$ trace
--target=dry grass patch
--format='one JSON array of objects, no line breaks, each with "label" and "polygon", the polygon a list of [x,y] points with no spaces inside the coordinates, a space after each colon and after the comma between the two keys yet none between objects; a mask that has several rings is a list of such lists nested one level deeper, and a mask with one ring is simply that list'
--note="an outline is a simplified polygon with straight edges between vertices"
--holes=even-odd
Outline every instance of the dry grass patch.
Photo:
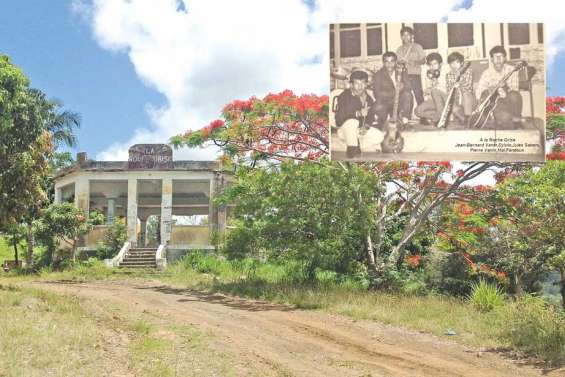
[{"label": "dry grass patch", "polygon": [[0,290],[0,307],[2,311],[0,318],[0,359],[4,365],[0,374],[4,376],[67,376],[73,375],[90,376],[99,376],[101,371],[111,369],[112,365],[106,365],[103,355],[104,340],[95,321],[82,309],[76,297],[63,297],[33,288],[22,288],[11,285],[1,285]]},{"label": "dry grass patch", "polygon": [[56,294],[33,288],[4,283],[0,285],[0,307],[2,311],[0,318],[0,377],[31,376],[99,376],[103,375],[163,377],[172,376],[232,376],[232,358],[226,354],[215,350],[210,346],[211,334],[204,334],[192,326],[172,322],[155,314],[134,312],[129,308],[96,300],[80,299],[74,296]]}]

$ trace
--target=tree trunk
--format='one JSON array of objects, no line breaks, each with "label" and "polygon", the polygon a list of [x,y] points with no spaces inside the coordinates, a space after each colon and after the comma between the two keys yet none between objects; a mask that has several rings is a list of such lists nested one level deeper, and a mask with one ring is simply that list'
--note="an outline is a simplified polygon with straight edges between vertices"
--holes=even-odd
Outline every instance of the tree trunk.
[{"label": "tree trunk", "polygon": [[565,267],[559,269],[559,272],[561,272],[561,305],[565,311]]},{"label": "tree trunk", "polygon": [[16,266],[18,265],[18,260],[19,262],[18,256],[17,239],[15,235],[13,235],[13,241],[14,255]]},{"label": "tree trunk", "polygon": [[397,245],[393,247],[388,259],[386,265],[387,270],[391,270],[398,269],[402,263],[403,259],[404,259],[405,247],[411,240],[413,238],[417,231],[421,222],[416,219],[412,218],[407,225],[403,234]]},{"label": "tree trunk", "polygon": [[26,264],[28,269],[32,267],[33,261],[33,260],[34,238],[32,225],[31,223],[27,225],[27,245],[26,260]]},{"label": "tree trunk", "polygon": [[71,248],[72,259],[73,263],[76,262],[76,251],[77,247],[76,246],[77,242],[75,238],[72,243],[72,250]]},{"label": "tree trunk", "polygon": [[379,271],[377,263],[377,259],[375,256],[373,245],[370,233],[370,231],[367,232],[366,243],[367,265],[370,282],[369,283],[369,289],[373,289],[378,287],[378,283]]},{"label": "tree trunk", "polygon": [[523,293],[521,277],[519,271],[515,271],[514,274],[513,281],[514,289],[514,293],[515,297],[520,297]]}]

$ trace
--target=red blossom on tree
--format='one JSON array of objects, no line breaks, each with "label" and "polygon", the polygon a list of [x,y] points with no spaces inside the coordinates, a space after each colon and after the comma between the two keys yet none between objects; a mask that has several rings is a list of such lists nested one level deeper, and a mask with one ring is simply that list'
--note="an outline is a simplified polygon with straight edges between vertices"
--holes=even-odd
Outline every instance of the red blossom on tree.
[{"label": "red blossom on tree", "polygon": [[[222,120],[214,121],[202,129],[190,131],[172,138],[171,143],[176,146],[201,147],[210,144],[219,146],[224,153],[222,162],[250,163],[253,167],[258,160],[276,162],[291,159],[301,161],[320,161],[329,155],[329,139],[328,96],[318,96],[313,94],[297,95],[288,89],[279,93],[271,93],[262,98],[252,97],[246,100],[235,100],[223,107]],[[377,214],[375,220],[377,240],[367,239],[367,254],[370,269],[376,270],[382,265],[394,266],[404,261],[404,247],[428,220],[432,211],[445,202],[453,200],[465,200],[489,193],[492,189],[487,186],[465,186],[467,182],[494,167],[505,168],[496,174],[497,183],[509,177],[520,173],[521,165],[480,162],[467,163],[464,168],[454,171],[449,161],[427,162],[414,162],[392,161],[362,163],[363,167],[377,176],[384,185],[391,185],[396,189],[376,199]],[[390,253],[387,261],[378,258],[383,239],[378,235],[384,234],[384,224],[401,215],[408,215],[407,224],[398,243]],[[563,98],[551,97],[548,101],[548,118],[553,122],[550,134],[556,146],[563,148]],[[480,227],[467,224],[462,231],[479,234],[484,232]],[[561,158],[561,149],[552,152],[551,158]],[[348,162],[341,167],[347,168]]]},{"label": "red blossom on tree", "polygon": [[421,260],[421,256],[419,255],[408,255],[410,256],[406,256],[405,260],[408,265],[412,268],[417,268],[419,265],[420,267]]},{"label": "red blossom on tree", "polygon": [[559,96],[561,97],[548,97],[546,101],[546,119],[547,123],[546,127],[547,133],[547,138],[551,144],[551,151],[545,156],[549,160],[565,160],[565,97]]},{"label": "red blossom on tree", "polygon": [[328,97],[309,94],[297,95],[288,89],[280,93],[267,95],[262,99],[252,97],[247,100],[235,100],[224,106],[222,113],[223,120],[215,120],[202,129],[171,138],[171,142],[176,146],[187,146],[191,147],[202,146],[211,143],[222,147],[228,157],[240,163],[246,160],[255,161],[259,159],[268,159],[281,161],[286,159],[307,160],[317,160],[329,153],[329,133],[327,113],[328,107]]}]

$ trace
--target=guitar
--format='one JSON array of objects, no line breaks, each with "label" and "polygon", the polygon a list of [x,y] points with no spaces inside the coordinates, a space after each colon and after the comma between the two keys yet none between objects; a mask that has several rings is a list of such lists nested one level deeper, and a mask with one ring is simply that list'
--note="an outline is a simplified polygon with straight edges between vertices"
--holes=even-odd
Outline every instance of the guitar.
[{"label": "guitar", "polygon": [[[449,92],[447,96],[446,101],[438,122],[437,125],[438,128],[443,128],[447,127],[448,120],[450,115],[453,108],[453,103],[455,91],[458,88],[454,85]],[[459,72],[459,73],[456,79],[455,84],[459,83],[462,76],[465,72],[470,66],[471,62],[466,62]]]},{"label": "guitar", "polygon": [[506,74],[495,87],[490,90],[485,98],[479,105],[472,113],[470,119],[470,124],[469,122],[471,128],[480,128],[484,127],[485,123],[489,118],[497,104],[499,99],[499,95],[498,90],[504,86],[511,75],[528,65],[525,61],[521,61],[513,67],[512,71]]},{"label": "guitar", "polygon": [[404,144],[404,140],[400,133],[401,124],[398,120],[399,99],[401,87],[401,79],[406,69],[406,63],[397,63],[396,70],[397,73],[395,77],[396,85],[393,108],[393,112],[385,127],[386,131],[384,139],[381,145],[382,152],[387,153],[398,153],[402,151]]}]

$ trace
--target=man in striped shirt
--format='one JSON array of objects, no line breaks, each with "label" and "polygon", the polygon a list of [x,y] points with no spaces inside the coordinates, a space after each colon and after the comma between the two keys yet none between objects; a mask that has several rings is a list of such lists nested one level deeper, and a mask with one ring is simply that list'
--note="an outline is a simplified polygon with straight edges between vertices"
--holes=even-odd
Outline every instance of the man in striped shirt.
[{"label": "man in striped shirt", "polygon": [[[494,118],[499,128],[515,128],[515,125],[520,122],[522,111],[522,98],[519,92],[519,80],[518,73],[514,72],[498,90],[499,99],[493,112]],[[513,66],[507,63],[507,54],[505,48],[501,46],[496,46],[491,49],[489,53],[491,60],[490,67],[484,71],[478,83],[477,94],[480,103],[482,102],[500,82],[504,76],[515,70]]]},{"label": "man in striped shirt", "polygon": [[447,94],[455,87],[453,103],[453,114],[466,125],[475,105],[475,97],[473,89],[473,79],[471,67],[467,68],[462,74],[461,72],[464,62],[464,56],[458,52],[454,52],[449,55],[447,60],[451,69],[446,76]]}]

